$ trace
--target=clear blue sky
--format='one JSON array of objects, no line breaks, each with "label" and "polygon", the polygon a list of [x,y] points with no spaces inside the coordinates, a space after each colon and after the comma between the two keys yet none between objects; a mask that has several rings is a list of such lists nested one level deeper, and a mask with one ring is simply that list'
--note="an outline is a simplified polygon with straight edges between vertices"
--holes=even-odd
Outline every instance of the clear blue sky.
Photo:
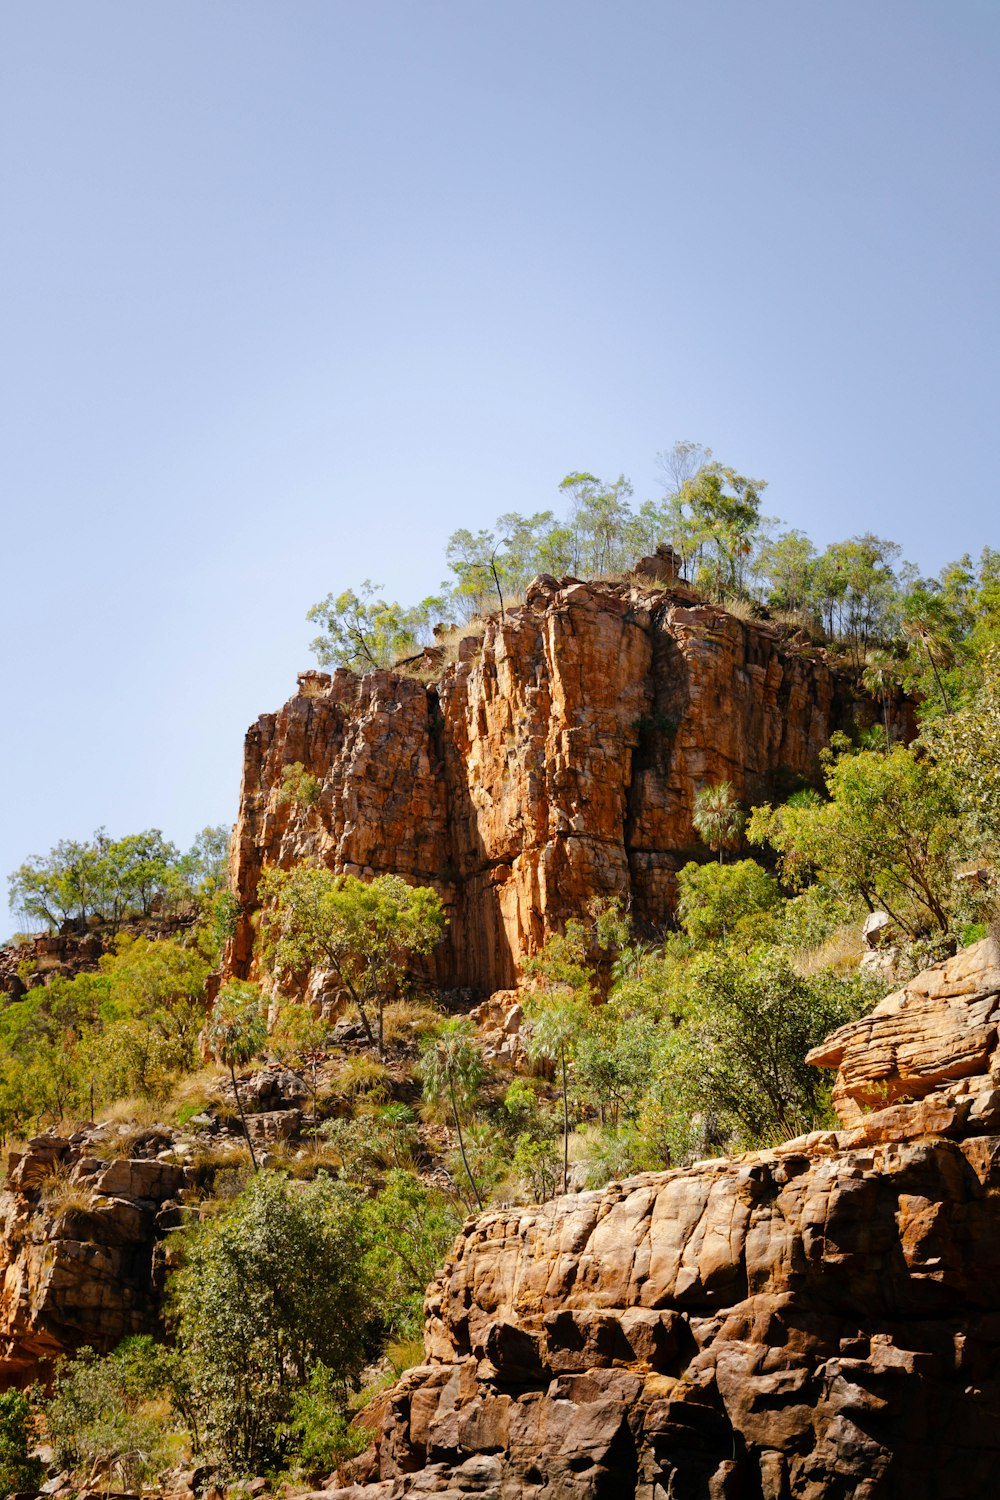
[{"label": "clear blue sky", "polygon": [[259,713],[279,706],[310,659],[305,609],[318,598],[369,576],[409,600],[439,583],[449,531],[555,502],[557,481],[572,468],[632,476],[638,499],[655,492],[654,455],[680,437],[708,443],[723,460],[771,482],[765,507],[824,542],[870,528],[896,538],[925,570],[1000,537],[995,489],[1000,9],[992,0],[621,0],[27,0],[10,0],[0,16],[0,265],[2,287],[0,875],[61,837],[159,826],[178,843],[235,814],[243,730]]}]

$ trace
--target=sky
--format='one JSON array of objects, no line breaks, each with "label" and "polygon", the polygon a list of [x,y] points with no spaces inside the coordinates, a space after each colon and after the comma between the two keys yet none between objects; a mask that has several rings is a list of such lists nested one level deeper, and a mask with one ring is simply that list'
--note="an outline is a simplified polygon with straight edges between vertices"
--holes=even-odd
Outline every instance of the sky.
[{"label": "sky", "polygon": [[897,540],[923,571],[1000,541],[994,459],[998,396],[1000,9],[992,0],[618,0],[16,0],[0,7],[0,877],[61,839],[158,827],[179,845],[237,813],[243,732],[259,714],[279,708],[310,661],[309,605],[369,577],[406,603],[433,590],[445,575],[444,546],[454,528],[489,526],[499,512],[557,507],[559,480],[572,469],[632,478],[637,501],[658,494],[655,454],[686,438],[769,484],[764,508],[824,543],[870,529]]}]

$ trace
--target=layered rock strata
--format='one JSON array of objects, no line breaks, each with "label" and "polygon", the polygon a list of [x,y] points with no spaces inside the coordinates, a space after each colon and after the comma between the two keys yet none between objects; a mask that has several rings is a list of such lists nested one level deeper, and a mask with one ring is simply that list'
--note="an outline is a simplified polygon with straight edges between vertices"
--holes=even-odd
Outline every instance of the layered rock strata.
[{"label": "layered rock strata", "polygon": [[[183,1167],[152,1155],[103,1159],[90,1153],[98,1141],[83,1130],[70,1139],[50,1131],[33,1139],[24,1150],[8,1153],[7,1189],[0,1194],[0,1386],[21,1385],[43,1373],[56,1357],[86,1344],[105,1352],[126,1336],[156,1330],[159,1298],[154,1253],[164,1231],[180,1222],[181,1211],[175,1200],[185,1178]],[[149,1131],[145,1147],[149,1152],[170,1144],[168,1138]]]},{"label": "layered rock strata", "polygon": [[[858,706],[851,688],[817,653],[785,645],[773,627],[745,622],[676,588],[583,583],[542,577],[531,586],[526,603],[461,642],[457,660],[428,682],[395,672],[303,674],[298,692],[279,713],[261,717],[247,735],[240,809],[233,848],[232,877],[244,913],[227,957],[227,972],[244,977],[251,968],[257,883],[266,863],[288,868],[303,858],[367,877],[389,872],[441,890],[452,921],[437,956],[437,981],[485,994],[515,985],[523,960],[593,896],[627,897],[639,922],[661,929],[672,906],[675,870],[692,854],[704,853],[691,823],[695,795],[702,787],[729,779],[739,796],[752,801],[815,774],[817,755],[834,730],[848,726]],[[316,782],[314,801],[283,800],[283,771],[298,762]]]},{"label": "layered rock strata", "polygon": [[[388,1500],[419,1495],[550,1500],[685,1500],[753,1497],[757,1500],[876,1500],[962,1500],[992,1492],[1000,1471],[1000,1092],[995,1046],[981,1048],[983,1016],[997,1009],[998,956],[987,942],[908,986],[922,1020],[907,1031],[907,1078],[925,1062],[938,1087],[864,1116],[851,1129],[815,1133],[775,1149],[641,1177],[534,1209],[505,1209],[471,1220],[428,1298],[424,1364],[407,1373],[387,1402],[377,1444],[366,1460],[367,1480],[338,1491],[347,1500]],[[858,1065],[845,1032],[828,1052]],[[894,1079],[877,1050],[871,1054],[879,1080]],[[954,1042],[964,1015],[967,1048]],[[974,1052],[983,1071],[967,1072]]]}]

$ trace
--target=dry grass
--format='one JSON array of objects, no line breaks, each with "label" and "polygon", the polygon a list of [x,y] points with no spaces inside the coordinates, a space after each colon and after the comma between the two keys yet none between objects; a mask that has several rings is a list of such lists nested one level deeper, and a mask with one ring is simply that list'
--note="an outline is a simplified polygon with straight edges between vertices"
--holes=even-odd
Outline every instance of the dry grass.
[{"label": "dry grass", "polygon": [[115,1100],[99,1114],[97,1122],[107,1124],[124,1124],[137,1127],[148,1128],[163,1123],[164,1109],[162,1102],[139,1096]]},{"label": "dry grass", "polygon": [[341,1059],[329,1077],[329,1087],[332,1094],[354,1100],[363,1097],[373,1102],[387,1098],[391,1090],[391,1075],[385,1064],[365,1054],[353,1054]]},{"label": "dry grass", "polygon": [[386,1005],[383,1016],[384,1036],[386,1044],[415,1042],[434,1031],[440,1023],[444,1014],[440,1007],[428,999],[405,998]]},{"label": "dry grass", "polygon": [[185,1121],[192,1113],[200,1113],[215,1103],[218,1095],[228,1083],[228,1073],[220,1064],[210,1064],[196,1072],[185,1075],[177,1081],[163,1107],[165,1115],[175,1120],[183,1115]]},{"label": "dry grass", "polygon": [[119,1126],[117,1130],[92,1141],[89,1148],[92,1154],[102,1160],[125,1159],[132,1159],[138,1146],[146,1139],[147,1130],[151,1127],[131,1123]]},{"label": "dry grass", "polygon": [[414,1338],[390,1342],[386,1348],[386,1355],[395,1378],[399,1378],[405,1371],[423,1363],[425,1358],[423,1340]]},{"label": "dry grass", "polygon": [[63,1162],[56,1162],[43,1180],[40,1189],[40,1202],[51,1217],[57,1217],[72,1213],[87,1213],[93,1208],[94,1200],[93,1192],[80,1183],[71,1181],[69,1168]]},{"label": "dry grass", "polygon": [[719,607],[728,614],[746,623],[760,623],[760,608],[754,601],[735,597],[726,599],[720,602]]},{"label": "dry grass", "polygon": [[454,626],[435,637],[434,645],[442,652],[442,666],[449,666],[458,661],[460,644],[465,639],[481,640],[486,628],[486,619],[478,616],[468,622]]},{"label": "dry grass", "polygon": [[865,947],[860,924],[855,923],[841,927],[817,947],[798,953],[795,962],[795,969],[804,977],[810,977],[824,971],[832,970],[837,973],[850,974],[855,972],[865,951]]},{"label": "dry grass", "polygon": [[3,1181],[7,1180],[9,1168],[9,1160],[11,1153],[23,1153],[27,1148],[27,1140],[19,1137],[11,1139],[4,1144],[1,1157]]},{"label": "dry grass", "polygon": [[780,610],[771,610],[771,621],[783,631],[790,633],[802,632],[807,636],[812,644],[821,644],[824,639],[822,632],[818,627],[816,621],[807,611],[790,609]]}]

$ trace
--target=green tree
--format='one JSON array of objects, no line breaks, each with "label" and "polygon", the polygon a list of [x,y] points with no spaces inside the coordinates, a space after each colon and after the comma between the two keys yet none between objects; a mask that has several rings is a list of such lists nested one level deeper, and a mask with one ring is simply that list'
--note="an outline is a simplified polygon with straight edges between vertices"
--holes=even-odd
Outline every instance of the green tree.
[{"label": "green tree", "polygon": [[933,759],[937,775],[944,779],[970,827],[972,836],[995,848],[1000,840],[1000,645],[987,647],[980,662],[978,686],[969,693],[966,707],[923,726],[921,738]]},{"label": "green tree", "polygon": [[[384,1053],[384,1004],[414,956],[428,953],[443,935],[446,921],[440,897],[430,887],[410,886],[398,876],[384,875],[369,881],[302,864],[287,872],[273,867],[264,872],[257,893],[263,907],[261,930],[264,954],[274,972],[295,975],[322,965],[334,974],[356,1004],[368,1041]],[[372,1023],[372,1009],[376,1014],[377,1035]]]},{"label": "green tree", "polygon": [[432,595],[419,605],[408,608],[378,597],[379,586],[365,579],[358,592],[349,589],[336,596],[332,593],[308,610],[307,619],[318,623],[323,629],[310,645],[321,666],[344,667],[362,674],[377,669],[389,667],[399,658],[413,653],[429,639],[433,622],[447,607],[447,599]]},{"label": "green tree", "polygon": [[586,1032],[591,1012],[594,989],[593,975],[587,961],[587,932],[582,923],[571,919],[564,934],[551,934],[541,950],[525,967],[526,976],[533,980],[538,988],[525,999],[525,1015],[531,1026],[528,1048],[530,1056],[554,1061],[559,1069],[563,1110],[563,1144],[562,1191],[568,1192],[569,1137],[570,1131],[568,1076],[569,1066]]},{"label": "green tree", "polygon": [[900,679],[900,665],[890,652],[879,649],[868,651],[862,677],[862,686],[878,700],[882,711],[886,750],[891,745],[889,705],[899,685]]},{"label": "green tree", "polygon": [[210,897],[227,888],[229,849],[232,830],[230,825],[224,824],[204,827],[194,840],[190,850],[178,860],[178,873],[191,893]]},{"label": "green tree", "polygon": [[570,498],[573,567],[591,576],[608,574],[624,569],[632,560],[628,555],[628,535],[632,514],[630,504],[632,486],[623,474],[610,484],[589,473],[580,471],[569,474],[560,483],[560,490]]},{"label": "green tree", "polygon": [[365,1264],[366,1245],[360,1205],[349,1189],[323,1175],[308,1183],[291,1182],[270,1171],[254,1178],[228,1211],[203,1223],[187,1242],[184,1266],[171,1278],[169,1290],[178,1344],[190,1384],[191,1398],[211,1445],[236,1473],[254,1473],[281,1458],[296,1395],[307,1387],[311,1373],[322,1362],[345,1397],[366,1358],[366,1325],[374,1302]]},{"label": "green tree", "polygon": [[164,1404],[173,1402],[177,1368],[171,1355],[146,1336],[127,1339],[108,1356],[100,1357],[87,1347],[57,1365],[51,1398],[41,1404],[47,1436],[60,1466],[76,1473],[83,1488],[93,1488],[102,1475],[105,1489],[134,1490],[175,1458],[180,1434],[164,1420]]},{"label": "green tree", "polygon": [[692,822],[697,833],[713,852],[717,852],[722,865],[724,850],[737,847],[746,821],[746,815],[729,780],[704,788],[695,795]]},{"label": "green tree", "polygon": [[423,1299],[427,1287],[442,1264],[461,1228],[465,1205],[459,1213],[456,1201],[408,1171],[397,1167],[389,1171],[379,1192],[366,1201],[364,1213],[369,1239],[367,1266],[373,1284],[379,1287],[379,1314],[397,1337],[421,1336],[423,1325]]},{"label": "green tree", "polygon": [[829,635],[839,637],[846,642],[856,666],[861,667],[870,646],[895,636],[900,593],[894,566],[900,555],[901,548],[895,543],[869,533],[843,542],[831,544],[817,560],[813,574],[814,601]]},{"label": "green tree", "polygon": [[777,881],[754,860],[748,858],[727,866],[689,862],[677,875],[678,897],[676,913],[682,928],[694,942],[701,944],[725,937],[744,919],[774,910],[781,903],[781,893]]},{"label": "green tree", "polygon": [[24,1393],[16,1390],[8,1390],[0,1393],[0,1493],[8,1495],[18,1492],[33,1492],[39,1489],[45,1477],[45,1469],[40,1459],[31,1453],[36,1441],[30,1401]]},{"label": "green tree", "polygon": [[436,1034],[426,1039],[421,1051],[419,1071],[425,1099],[433,1106],[446,1105],[450,1108],[462,1161],[476,1205],[481,1211],[484,1204],[470,1164],[462,1128],[462,1114],[474,1109],[485,1071],[482,1055],[472,1038],[472,1025],[464,1018],[452,1018],[441,1024]]},{"label": "green tree", "polygon": [[787,530],[764,544],[762,562],[769,586],[769,603],[776,608],[792,610],[805,610],[810,602],[817,557],[813,544],[805,534],[797,530]]},{"label": "green tree", "polygon": [[670,1109],[689,1120],[697,1112],[704,1123],[716,1116],[723,1138],[733,1133],[749,1146],[820,1124],[828,1107],[827,1086],[821,1071],[805,1064],[806,1051],[837,1027],[865,1012],[873,995],[861,979],[844,980],[827,974],[806,978],[797,973],[787,953],[762,947],[744,956],[718,950],[701,956],[688,970],[689,1006],[683,1025],[664,1031],[657,1064],[658,1086]]},{"label": "green tree", "polygon": [[220,990],[206,1028],[206,1039],[209,1047],[229,1069],[234,1097],[247,1141],[255,1174],[259,1170],[236,1079],[235,1067],[248,1065],[261,1051],[268,1035],[263,999],[258,986],[245,982],[231,981]]},{"label": "green tree", "polygon": [[718,598],[743,592],[746,561],[750,557],[761,524],[760,511],[761,497],[767,483],[741,476],[731,468],[712,461],[703,465],[682,484],[678,497],[679,511],[690,518],[689,527],[698,557],[704,556],[703,571],[698,576]]},{"label": "green tree", "polygon": [[330,1024],[307,1003],[294,1003],[282,1006],[272,1037],[272,1048],[278,1059],[300,1074],[309,1087],[314,1115],[318,1115],[318,1097],[319,1067],[327,1055]]},{"label": "green tree", "polygon": [[747,831],[752,843],[770,843],[779,853],[787,882],[802,885],[815,877],[832,888],[850,909],[860,901],[870,910],[885,909],[904,931],[914,936],[932,926],[947,934],[955,864],[961,849],[960,803],[952,780],[928,757],[901,745],[884,754],[871,751],[843,753],[830,761],[825,777],[830,800],[799,799],[775,811],[767,806],[755,809]]}]

